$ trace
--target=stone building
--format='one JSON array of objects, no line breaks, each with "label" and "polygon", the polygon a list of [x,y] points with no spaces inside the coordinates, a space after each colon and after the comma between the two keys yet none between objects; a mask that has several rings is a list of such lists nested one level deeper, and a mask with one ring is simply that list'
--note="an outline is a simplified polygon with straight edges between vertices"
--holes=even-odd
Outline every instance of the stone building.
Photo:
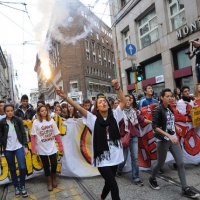
[{"label": "stone building", "polygon": [[9,67],[5,56],[0,46],[0,100],[5,100],[11,97],[10,94],[11,91],[9,83]]},{"label": "stone building", "polygon": [[[131,43],[137,47],[136,59],[132,61],[137,65],[141,65],[144,78],[144,80],[138,83],[139,92],[142,92],[142,86],[152,83],[155,93],[159,94],[160,90],[165,87],[173,89],[177,86],[180,87],[183,85],[189,85],[192,93],[194,84],[196,83],[195,66],[195,57],[191,61],[185,53],[189,47],[189,41],[200,37],[200,0],[117,0],[113,0],[110,4],[110,9],[112,18],[113,32],[113,41],[116,53],[116,60],[121,61],[117,63],[117,72],[118,76],[121,80],[124,90],[130,93],[134,91],[136,87],[136,81],[131,68],[132,64],[128,58],[124,48]],[[190,51],[192,51],[192,47],[190,45]]]},{"label": "stone building", "polygon": [[[71,42],[63,42],[52,38],[52,48],[49,52],[49,64],[51,68],[52,77],[52,81],[59,86],[62,86],[65,92],[72,98],[81,103],[82,99],[86,98],[93,99],[95,98],[97,93],[102,92],[108,97],[116,98],[116,93],[111,85],[111,81],[115,76],[115,67],[113,42],[111,30],[108,26],[86,7],[78,0],[77,1],[69,2],[70,10],[67,28],[59,27],[60,31],[65,38],[71,38]],[[38,75],[38,86],[40,94],[39,99],[57,99],[55,94],[53,85],[49,81],[45,80],[43,72],[41,68],[41,63],[38,57],[35,66],[35,70]]]}]

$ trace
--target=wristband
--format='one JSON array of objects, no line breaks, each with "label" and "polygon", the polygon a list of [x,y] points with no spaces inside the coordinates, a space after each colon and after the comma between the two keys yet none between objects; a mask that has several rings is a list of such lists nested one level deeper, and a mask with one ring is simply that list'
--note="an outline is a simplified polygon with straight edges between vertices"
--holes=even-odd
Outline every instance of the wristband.
[{"label": "wristband", "polygon": [[120,86],[119,85],[118,89],[114,89],[117,91],[120,90]]}]

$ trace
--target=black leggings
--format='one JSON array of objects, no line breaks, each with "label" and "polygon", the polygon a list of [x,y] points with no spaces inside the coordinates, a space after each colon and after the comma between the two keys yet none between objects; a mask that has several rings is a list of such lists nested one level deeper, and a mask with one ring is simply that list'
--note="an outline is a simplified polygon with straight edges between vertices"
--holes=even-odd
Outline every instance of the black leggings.
[{"label": "black leggings", "polygon": [[[51,173],[53,173],[55,174],[56,173],[57,163],[57,156],[56,156],[57,154],[56,153],[48,156],[46,155],[40,155],[41,160],[43,165],[44,171],[46,177],[51,175]],[[50,171],[50,167],[49,160],[50,158],[51,168],[51,172]]]},{"label": "black leggings", "polygon": [[104,199],[105,199],[110,191],[111,191],[111,194],[112,200],[120,200],[119,193],[119,191],[117,183],[115,179],[115,177],[118,165],[113,166],[99,167],[98,168],[98,169],[100,173],[104,179],[105,180],[105,184],[102,192],[101,198]]}]

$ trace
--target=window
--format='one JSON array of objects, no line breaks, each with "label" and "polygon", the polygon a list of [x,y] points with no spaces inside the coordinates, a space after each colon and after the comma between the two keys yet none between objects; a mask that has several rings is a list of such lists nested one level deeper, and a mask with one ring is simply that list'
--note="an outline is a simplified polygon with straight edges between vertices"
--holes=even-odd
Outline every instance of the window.
[{"label": "window", "polygon": [[92,70],[92,66],[90,69],[90,73],[91,75],[93,71]]},{"label": "window", "polygon": [[96,75],[99,76],[99,70],[97,68],[96,73]]},{"label": "window", "polygon": [[111,56],[112,67],[114,70],[115,67],[114,54],[113,52]]},{"label": "window", "polygon": [[91,36],[93,36],[93,33],[94,35],[92,28],[91,30],[90,33],[91,31]]},{"label": "window", "polygon": [[95,43],[96,42],[92,41],[92,52],[95,52]]},{"label": "window", "polygon": [[108,41],[109,40],[106,40],[107,46],[109,44]]},{"label": "window", "polygon": [[111,68],[111,64],[109,60],[108,63],[108,67]]},{"label": "window", "polygon": [[[124,49],[128,44],[132,43],[130,41],[130,31],[128,30],[122,33],[124,38]],[[125,54],[127,58],[127,53],[125,53]]]},{"label": "window", "polygon": [[108,61],[110,61],[110,50],[107,50],[107,53]]},{"label": "window", "polygon": [[162,61],[161,59],[156,61],[155,61],[151,63],[145,65],[145,75],[146,79],[154,77],[159,75],[163,75],[163,70]]},{"label": "window", "polygon": [[102,37],[102,43],[104,43],[104,37]]},{"label": "window", "polygon": [[174,52],[173,51],[174,61],[175,70],[181,69],[189,66],[192,66],[191,61],[185,53],[188,49],[187,47],[184,47],[180,49]]},{"label": "window", "polygon": [[106,59],[106,52],[104,46],[103,49],[103,58]]},{"label": "window", "polygon": [[87,32],[87,27],[88,26],[84,25],[84,31]]},{"label": "window", "polygon": [[107,63],[105,59],[104,62],[104,66],[107,67]]},{"label": "window", "polygon": [[87,67],[87,72],[89,75],[90,71],[88,70],[90,70],[88,65]]},{"label": "window", "polygon": [[90,53],[88,52],[86,52],[86,56],[87,60],[90,60]]},{"label": "window", "polygon": [[171,23],[171,29],[174,30],[180,27],[184,24],[186,23],[185,12],[183,1],[184,0],[168,0],[168,4],[169,8],[168,7],[169,16]]},{"label": "window", "polygon": [[93,75],[96,75],[96,69],[94,67],[93,71]]},{"label": "window", "polygon": [[97,63],[96,62],[96,55],[94,53],[93,58],[93,62]]},{"label": "window", "polygon": [[127,71],[127,74],[128,84],[132,84],[136,82],[134,74],[132,71]]},{"label": "window", "polygon": [[99,65],[102,65],[102,60],[99,56]]},{"label": "window", "polygon": [[88,51],[89,49],[89,42],[86,38],[85,40],[85,46]]},{"label": "window", "polygon": [[50,62],[52,66],[53,69],[55,69],[58,65],[60,63],[59,56],[59,50],[58,43],[55,43],[54,45],[53,43],[53,47],[51,52],[50,53]]},{"label": "window", "polygon": [[71,93],[76,92],[78,92],[78,82],[77,81],[74,81],[70,82],[70,91]]},{"label": "window", "polygon": [[100,44],[97,44],[97,48],[98,54],[101,58],[101,48]]},{"label": "window", "polygon": [[85,40],[85,44],[86,50],[86,59],[89,60],[90,60],[90,55],[89,46],[89,42],[86,38]]},{"label": "window", "polygon": [[131,0],[121,0],[121,7],[124,7],[127,3],[128,2]]},{"label": "window", "polygon": [[97,40],[99,40],[99,34],[97,32],[96,35]]},{"label": "window", "polygon": [[141,19],[139,21],[139,30],[140,40],[141,48],[143,48],[147,46],[157,40],[158,40],[159,36],[158,33],[158,29],[157,18],[155,9],[154,9],[145,16]]}]

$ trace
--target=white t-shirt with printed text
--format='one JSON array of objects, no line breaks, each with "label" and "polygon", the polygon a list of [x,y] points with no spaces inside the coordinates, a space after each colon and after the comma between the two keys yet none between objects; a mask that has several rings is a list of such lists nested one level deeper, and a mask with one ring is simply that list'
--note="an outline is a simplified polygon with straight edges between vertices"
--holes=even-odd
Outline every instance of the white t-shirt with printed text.
[{"label": "white t-shirt with printed text", "polygon": [[[110,153],[110,158],[102,160],[100,163],[96,162],[96,166],[94,164],[94,157],[92,156],[92,166],[94,167],[99,167],[112,166],[117,165],[124,161],[123,150],[123,149],[120,138],[118,142],[118,147],[112,145],[112,141],[107,140]],[[92,132],[92,137],[94,134],[94,130],[95,124],[97,117],[88,111],[87,112],[87,118],[83,117],[83,122]],[[119,123],[123,117],[124,117],[123,112],[119,106],[118,106],[113,113],[114,117],[116,120],[117,124],[119,124]],[[92,153],[93,155],[93,147],[92,149]],[[106,137],[109,138],[109,135]],[[93,138],[92,141],[93,143]],[[105,118],[104,120],[106,120]]]},{"label": "white t-shirt with printed text", "polygon": [[32,131],[32,135],[36,135],[36,149],[38,154],[41,155],[51,155],[57,152],[57,148],[55,142],[55,137],[58,133],[59,135],[59,131],[56,124],[52,118],[50,121],[43,120],[41,123],[40,121],[36,119],[33,123]]},{"label": "white t-shirt with printed text", "polygon": [[17,134],[15,130],[14,123],[13,124],[10,120],[6,120],[8,125],[9,125],[9,128],[7,140],[6,150],[10,151],[14,151],[21,148],[22,146],[22,145],[19,141],[17,137]]}]

